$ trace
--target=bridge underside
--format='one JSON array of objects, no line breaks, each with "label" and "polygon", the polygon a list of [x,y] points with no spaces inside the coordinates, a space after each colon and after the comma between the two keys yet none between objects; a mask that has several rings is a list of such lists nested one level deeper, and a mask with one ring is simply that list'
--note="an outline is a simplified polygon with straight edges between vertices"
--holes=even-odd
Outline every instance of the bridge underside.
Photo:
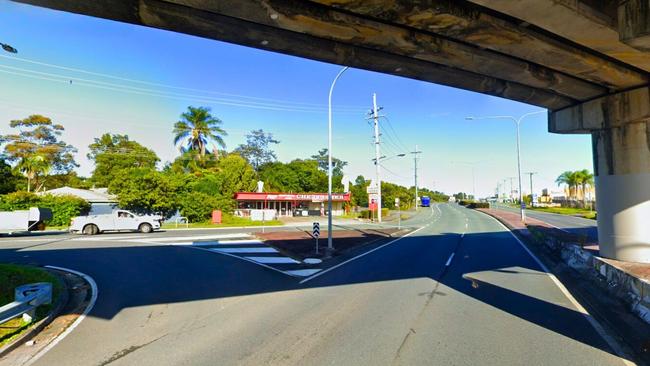
[{"label": "bridge underside", "polygon": [[608,257],[650,263],[650,225],[640,223],[650,217],[650,109],[649,89],[650,69],[650,1],[646,0],[432,0],[415,2],[411,0],[320,0],[308,1],[286,0],[17,0],[39,6],[179,32],[307,58],[418,79],[524,102],[549,109],[549,131],[560,133],[592,133],[598,200],[598,219],[602,254]]}]

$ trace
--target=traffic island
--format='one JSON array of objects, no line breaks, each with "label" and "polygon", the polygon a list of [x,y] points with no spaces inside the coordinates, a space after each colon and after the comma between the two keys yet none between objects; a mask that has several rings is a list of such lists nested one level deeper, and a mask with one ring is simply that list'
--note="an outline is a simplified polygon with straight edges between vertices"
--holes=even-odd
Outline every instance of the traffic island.
[{"label": "traffic island", "polygon": [[[50,344],[63,334],[65,330],[73,324],[85,310],[91,300],[92,294],[91,288],[84,278],[76,274],[53,268],[16,265],[0,265],[0,270],[4,267],[9,266],[39,274],[40,282],[54,281],[53,298],[52,304],[37,310],[35,319],[19,332],[11,335],[0,348],[0,366],[17,366],[27,364]],[[4,288],[6,283],[0,277],[0,286]],[[6,323],[0,326],[0,331],[4,329],[10,323]],[[9,322],[23,322],[20,317]],[[25,278],[16,281],[23,282]],[[27,279],[33,282],[34,278]],[[13,296],[13,288],[10,295]]]},{"label": "traffic island", "polygon": [[[328,231],[322,230],[318,242],[319,250],[316,254],[316,241],[311,232],[305,231],[293,231],[271,232],[263,233],[259,232],[254,234],[259,238],[282,253],[299,261],[303,261],[307,258],[314,258],[327,259],[326,255]],[[372,245],[387,239],[398,237],[406,234],[413,230],[409,228],[400,229],[394,228],[379,228],[377,229],[339,230],[332,230],[332,236],[335,247],[331,257],[339,257],[343,255]]]}]

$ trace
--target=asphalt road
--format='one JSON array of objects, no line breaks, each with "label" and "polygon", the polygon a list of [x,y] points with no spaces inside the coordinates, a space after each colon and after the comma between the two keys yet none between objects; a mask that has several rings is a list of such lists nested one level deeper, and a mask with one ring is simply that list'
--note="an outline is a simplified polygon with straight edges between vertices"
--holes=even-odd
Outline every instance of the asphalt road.
[{"label": "asphalt road", "polygon": [[0,238],[0,262],[18,262],[56,265],[77,270],[92,276],[100,289],[97,303],[86,319],[62,341],[35,363],[41,365],[405,365],[618,365],[623,363],[580,311],[526,251],[498,222],[482,213],[448,204],[422,212],[408,224],[422,227],[416,233],[303,281],[230,256],[172,244],[171,236],[204,235],[204,231],[156,233],[147,238],[165,241],[129,239],[129,234],[104,235],[92,238],[64,235],[29,238]]}]

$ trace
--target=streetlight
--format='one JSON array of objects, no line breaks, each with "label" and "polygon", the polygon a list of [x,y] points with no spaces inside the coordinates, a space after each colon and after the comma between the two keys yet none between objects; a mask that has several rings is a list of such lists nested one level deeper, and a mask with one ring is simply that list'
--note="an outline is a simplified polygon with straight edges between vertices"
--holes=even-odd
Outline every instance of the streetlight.
[{"label": "streetlight", "polygon": [[329,92],[328,103],[328,242],[327,250],[330,254],[333,252],[332,233],[332,175],[333,171],[332,166],[332,94],[335,85],[340,76],[350,67],[346,66],[341,69],[332,82]]},{"label": "streetlight", "polygon": [[[380,157],[379,160],[381,161],[385,161],[398,157],[403,157],[407,155],[405,153],[401,153],[401,154],[394,155],[389,157],[384,156],[386,155]],[[376,160],[378,160],[374,158],[370,160],[374,162],[375,162],[376,165]]]},{"label": "streetlight", "polygon": [[7,44],[1,43],[0,44],[0,45],[5,51],[16,54],[17,53],[17,49]]},{"label": "streetlight", "polygon": [[471,117],[466,117],[467,120],[492,119],[508,119],[513,121],[516,125],[517,156],[518,181],[519,189],[520,215],[522,222],[525,222],[525,209],[522,194],[522,180],[521,165],[520,142],[520,125],[523,119],[528,116],[547,112],[542,110],[543,111],[539,111],[527,113],[517,118],[513,116],[495,116]]}]

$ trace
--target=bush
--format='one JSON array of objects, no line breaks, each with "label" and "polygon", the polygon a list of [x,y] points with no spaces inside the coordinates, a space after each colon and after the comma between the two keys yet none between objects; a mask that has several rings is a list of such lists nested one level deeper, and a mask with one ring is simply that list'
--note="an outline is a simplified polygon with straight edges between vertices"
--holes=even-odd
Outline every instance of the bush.
[{"label": "bush", "polygon": [[472,202],[467,205],[468,208],[476,209],[477,208],[489,208],[490,206],[488,202]]},{"label": "bush", "polygon": [[[363,210],[359,212],[359,218],[368,219],[372,219],[370,218],[376,217],[377,213],[375,211],[374,215],[373,212],[369,210]],[[382,208],[382,217],[387,217],[389,212],[389,209],[387,208]]]},{"label": "bush", "polygon": [[57,196],[49,195],[39,196],[31,192],[17,191],[0,197],[0,210],[11,211],[28,209],[32,207],[48,208],[52,210],[53,218],[45,223],[52,226],[65,226],[69,225],[72,218],[76,216],[87,214],[90,209],[90,204],[86,201],[80,198],[72,196]]},{"label": "bush", "polygon": [[222,209],[220,200],[211,195],[201,192],[194,191],[185,194],[181,196],[179,204],[181,215],[187,217],[190,222],[204,222],[210,219],[213,210]]}]

